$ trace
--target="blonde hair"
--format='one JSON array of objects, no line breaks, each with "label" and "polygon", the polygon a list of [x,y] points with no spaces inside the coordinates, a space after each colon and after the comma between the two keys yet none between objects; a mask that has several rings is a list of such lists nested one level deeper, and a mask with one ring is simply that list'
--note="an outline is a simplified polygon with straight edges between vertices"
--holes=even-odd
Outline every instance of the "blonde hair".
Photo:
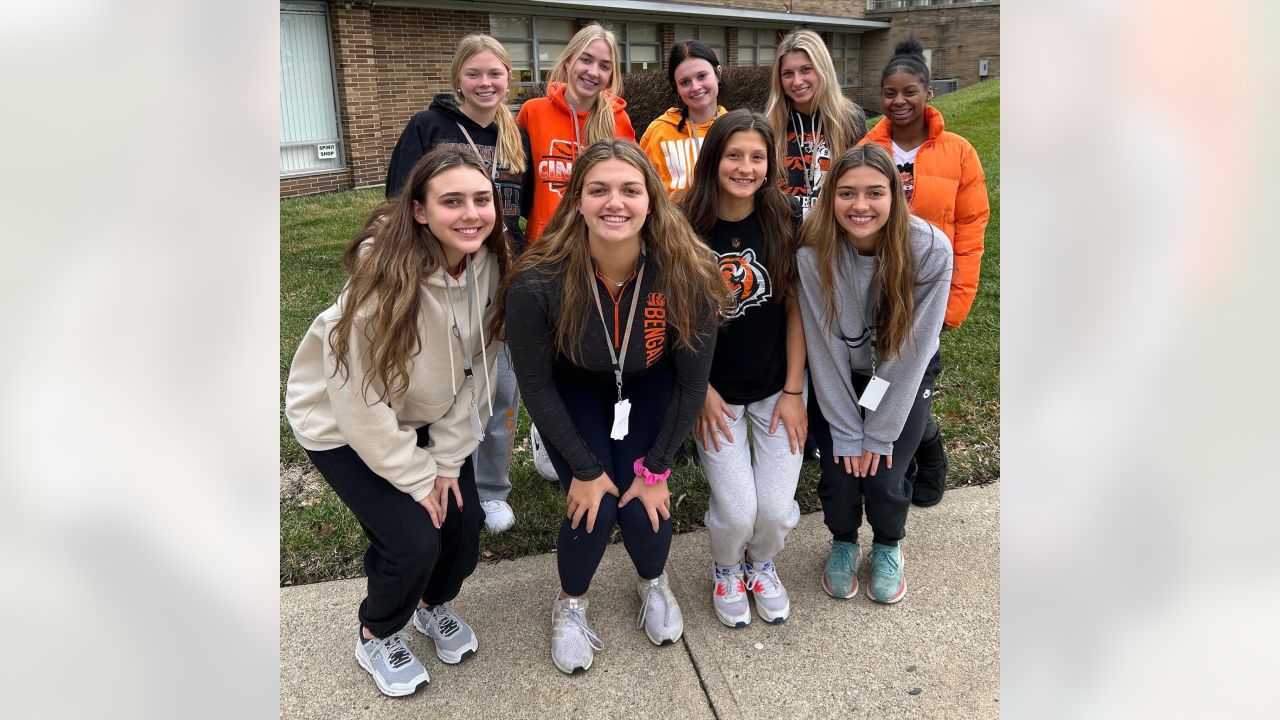
[{"label": "blonde hair", "polygon": [[621,63],[616,38],[613,33],[597,23],[590,23],[577,32],[560,55],[548,77],[548,82],[571,84],[571,66],[593,41],[603,40],[609,48],[611,65],[610,82],[598,95],[587,122],[585,143],[589,145],[615,136],[615,125],[613,107],[613,98],[622,94]]},{"label": "blonde hair", "polygon": [[867,166],[886,176],[890,189],[891,205],[888,219],[875,246],[877,265],[875,277],[878,288],[873,317],[870,321],[876,332],[876,349],[882,360],[897,356],[910,338],[914,315],[914,288],[919,283],[910,244],[911,218],[900,175],[887,151],[875,142],[848,150],[832,163],[828,180],[824,185],[817,202],[802,224],[799,244],[815,248],[821,289],[825,304],[825,321],[828,329],[839,311],[835,304],[835,268],[840,267],[840,253],[854,251],[846,233],[835,218],[834,202],[839,178],[856,167]]},{"label": "blonde hair", "polygon": [[[520,130],[510,110],[506,104],[506,96],[499,105],[495,118],[498,129],[497,154],[499,163],[506,165],[511,173],[519,175],[526,169],[527,161],[522,145]],[[450,76],[455,86],[455,93],[461,102],[460,75],[464,63],[482,52],[490,52],[502,63],[508,74],[508,94],[512,73],[512,65],[509,55],[502,44],[490,36],[478,33],[467,35],[461,40],[451,65]]]},{"label": "blonde hair", "polygon": [[798,29],[785,36],[777,48],[771,78],[770,94],[765,113],[775,133],[779,156],[785,159],[787,152],[787,128],[791,102],[783,90],[781,82],[782,63],[786,55],[796,51],[807,55],[821,81],[814,102],[816,112],[821,114],[831,158],[838,157],[864,137],[867,131],[865,114],[861,107],[843,96],[831,57],[821,37],[812,30]]},{"label": "blonde hair", "polygon": [[554,341],[556,349],[577,363],[581,355],[579,346],[594,308],[592,282],[593,275],[586,224],[578,214],[586,176],[597,163],[612,159],[622,160],[642,172],[649,201],[649,212],[640,234],[657,273],[656,289],[666,296],[668,326],[675,331],[677,346],[696,351],[707,338],[699,336],[699,330],[713,313],[718,318],[722,309],[728,306],[728,290],[714,253],[696,236],[680,209],[668,198],[664,186],[643,151],[631,140],[609,138],[588,146],[575,161],[565,192],[542,237],[523,254],[503,285],[491,326],[497,338],[505,320],[507,289],[512,277],[535,272],[545,281],[560,279],[562,283],[559,321],[555,326]]}]

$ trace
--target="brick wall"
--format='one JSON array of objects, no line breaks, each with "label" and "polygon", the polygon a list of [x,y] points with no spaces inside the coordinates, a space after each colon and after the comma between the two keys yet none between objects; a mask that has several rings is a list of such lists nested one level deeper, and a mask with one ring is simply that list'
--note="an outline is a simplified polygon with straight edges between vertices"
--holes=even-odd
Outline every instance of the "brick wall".
[{"label": "brick wall", "polygon": [[489,13],[389,7],[375,7],[371,13],[378,94],[380,101],[380,122],[381,152],[384,158],[378,183],[385,181],[386,167],[395,144],[409,119],[416,112],[426,109],[435,95],[453,90],[449,70],[459,42],[465,35],[477,32],[490,33]]},{"label": "brick wall", "polygon": [[[763,10],[786,13],[789,5],[791,14],[798,14],[845,17],[858,19],[863,18],[866,13],[866,0],[789,0],[732,0],[728,4],[722,0],[680,0],[684,4],[712,6],[728,10],[722,21],[727,25],[732,23],[732,9],[753,10]],[[689,21],[696,23],[700,21]]]},{"label": "brick wall", "polygon": [[382,128],[378,73],[374,53],[375,43],[369,9],[359,5],[347,10],[341,0],[330,0],[329,8],[334,42],[335,65],[340,119],[352,186],[358,188],[381,184],[385,179],[387,158],[382,149]]},{"label": "brick wall", "polygon": [[352,189],[351,175],[349,169],[344,169],[335,172],[280,179],[280,198]]},{"label": "brick wall", "polygon": [[905,12],[868,14],[867,18],[888,20],[893,24],[889,30],[869,32],[863,35],[862,58],[862,104],[870,110],[880,111],[878,94],[880,75],[892,55],[893,46],[909,34],[915,34],[925,48],[932,48],[931,73],[934,78],[958,78],[960,89],[978,82],[979,59],[986,58],[989,62],[988,79],[999,77],[1000,6],[996,4],[933,10],[913,10]]}]

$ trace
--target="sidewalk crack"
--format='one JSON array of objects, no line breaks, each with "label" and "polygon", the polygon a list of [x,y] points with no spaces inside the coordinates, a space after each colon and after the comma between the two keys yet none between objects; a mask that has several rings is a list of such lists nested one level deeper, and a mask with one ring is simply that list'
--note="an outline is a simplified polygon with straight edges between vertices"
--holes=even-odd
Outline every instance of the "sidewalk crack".
[{"label": "sidewalk crack", "polygon": [[717,709],[712,699],[704,680],[702,672],[698,662],[691,649],[687,640],[687,636],[682,634],[681,643],[685,650],[694,669],[698,682],[708,706],[715,720],[721,720]]}]

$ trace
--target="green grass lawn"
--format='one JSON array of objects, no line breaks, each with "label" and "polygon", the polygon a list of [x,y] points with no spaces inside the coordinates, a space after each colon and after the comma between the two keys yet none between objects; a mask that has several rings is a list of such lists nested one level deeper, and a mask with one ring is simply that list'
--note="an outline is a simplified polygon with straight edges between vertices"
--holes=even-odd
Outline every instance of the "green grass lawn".
[{"label": "green grass lawn", "polygon": [[[339,259],[343,249],[371,209],[383,199],[382,187],[281,201],[281,426],[280,574],[282,584],[294,584],[361,575],[365,541],[356,520],[319,477],[293,437],[283,416],[283,394],[288,368],[299,341],[316,315],[332,302],[346,278]],[[950,462],[949,487],[989,483],[999,478],[999,100],[999,80],[991,80],[939,98],[933,103],[946,117],[947,129],[965,137],[976,147],[985,169],[991,207],[979,293],[964,327],[943,334],[943,371],[933,405],[946,442]],[[500,535],[482,534],[481,545],[485,559],[506,559],[552,550],[565,503],[558,483],[544,480],[534,471],[528,444],[528,416],[522,411],[511,471],[513,490],[509,499],[519,520],[514,528]],[[688,464],[674,468],[671,478],[674,529],[679,533],[700,527],[709,494],[700,469]],[[817,465],[804,464],[797,499],[805,513],[820,510],[816,493]]]}]

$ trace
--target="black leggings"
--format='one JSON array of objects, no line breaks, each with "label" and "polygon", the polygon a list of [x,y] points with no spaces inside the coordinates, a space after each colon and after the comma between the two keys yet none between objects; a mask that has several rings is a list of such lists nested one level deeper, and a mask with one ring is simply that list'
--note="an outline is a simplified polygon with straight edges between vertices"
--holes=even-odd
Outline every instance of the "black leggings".
[{"label": "black leggings", "polygon": [[[906,534],[906,523],[911,496],[911,484],[904,474],[920,442],[931,411],[931,398],[939,362],[935,354],[915,394],[915,400],[899,436],[893,443],[893,469],[886,468],[886,458],[881,457],[876,475],[860,478],[845,472],[843,464],[833,462],[833,443],[829,426],[812,392],[809,401],[809,431],[820,451],[820,476],[818,491],[824,514],[824,520],[835,540],[857,543],[865,503],[867,519],[872,528],[874,543],[895,546]],[[870,380],[868,376],[855,373],[852,379],[856,391],[860,394]]]},{"label": "black leggings", "polygon": [[[625,494],[634,479],[634,460],[648,453],[660,429],[675,385],[674,370],[669,367],[656,369],[643,376],[626,380],[623,393],[632,403],[629,419],[629,432],[623,440],[610,440],[613,410],[617,395],[612,375],[596,380],[556,375],[555,386],[580,436],[618,488],[620,494]],[[655,533],[642,503],[636,498],[620,509],[618,499],[606,493],[601,500],[593,532],[587,532],[585,514],[575,531],[569,518],[563,519],[557,542],[557,561],[562,591],[571,596],[585,595],[605,551],[615,524],[619,525],[624,545],[642,579],[654,579],[662,574],[670,547],[672,533],[670,519],[660,519],[659,531]],[[548,441],[548,455],[567,494],[573,478],[571,470],[557,449]]]},{"label": "black leggings", "polygon": [[[370,543],[363,560],[367,579],[367,595],[357,611],[360,623],[376,637],[384,638],[402,629],[421,600],[433,606],[456,598],[464,581],[477,566],[480,528],[484,515],[476,488],[472,461],[469,456],[458,474],[464,509],[460,511],[451,492],[443,528],[436,529],[426,509],[387,480],[373,472],[349,445],[330,450],[306,452],[329,484],[356,517]],[[428,442],[426,426],[418,430],[418,445],[423,448]]]}]

